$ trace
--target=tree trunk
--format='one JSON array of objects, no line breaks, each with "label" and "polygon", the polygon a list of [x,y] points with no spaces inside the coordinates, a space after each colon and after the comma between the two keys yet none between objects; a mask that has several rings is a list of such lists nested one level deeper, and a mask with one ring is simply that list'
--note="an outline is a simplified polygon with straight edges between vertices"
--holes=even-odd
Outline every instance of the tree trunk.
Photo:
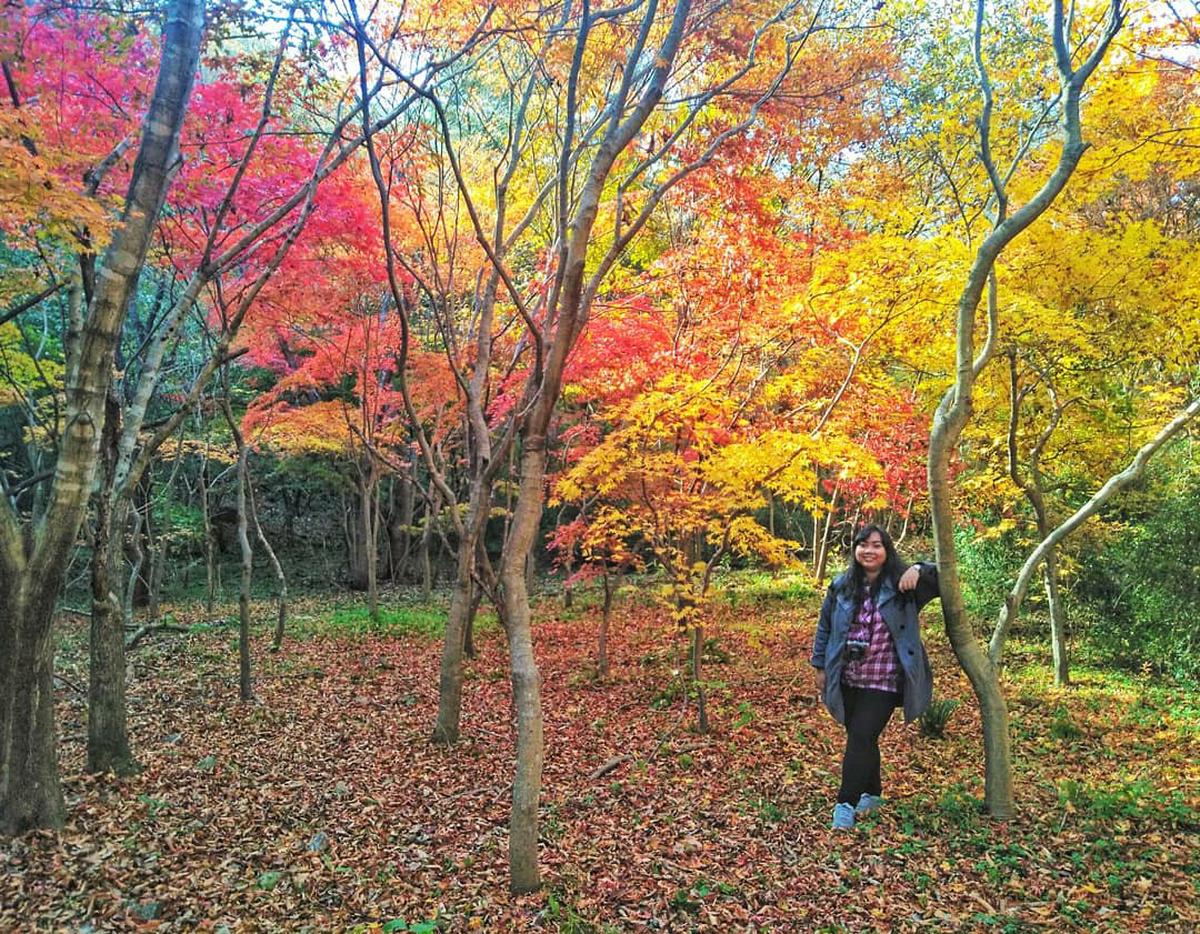
[{"label": "tree trunk", "polygon": [[62,581],[42,581],[40,586],[22,586],[15,592],[1,593],[6,612],[0,620],[0,681],[5,705],[0,725],[0,834],[13,835],[37,828],[63,826],[65,807],[60,785],[54,712],[52,617],[55,597]]},{"label": "tree trunk", "polygon": [[410,553],[412,546],[412,527],[414,515],[414,484],[406,478],[400,477],[394,481],[400,486],[399,505],[398,510],[394,510],[389,517],[388,528],[391,558],[390,577],[395,583],[405,580],[409,572]]},{"label": "tree trunk", "polygon": [[347,549],[347,584],[353,590],[365,593],[368,589],[367,550],[364,530],[365,525],[362,513],[364,506],[361,481],[354,496],[347,502],[343,498],[343,528]]},{"label": "tree trunk", "polygon": [[834,514],[836,510],[840,484],[835,484],[829,504],[829,509],[823,529],[817,539],[819,550],[816,557],[815,568],[816,582],[819,588],[826,575],[830,545],[830,538]]},{"label": "tree trunk", "polygon": [[100,449],[102,480],[96,508],[96,521],[91,568],[92,601],[89,640],[89,668],[87,770],[94,773],[110,771],[122,776],[134,773],[137,769],[128,741],[126,700],[124,624],[120,599],[112,584],[120,572],[118,557],[122,549],[113,545],[113,529],[123,530],[128,518],[127,503],[113,501],[113,486],[117,439],[120,432],[120,409],[115,393],[110,391]]},{"label": "tree trunk", "polygon": [[239,695],[242,702],[253,701],[253,692],[250,635],[250,605],[253,563],[253,552],[248,533],[248,449],[235,421],[226,395],[223,404],[238,450],[237,473],[237,534],[241,557],[239,596]]},{"label": "tree trunk", "polygon": [[150,562],[151,570],[149,583],[148,618],[149,622],[157,622],[161,617],[161,597],[166,563],[169,559],[169,536],[155,530],[155,534],[150,539]]},{"label": "tree trunk", "polygon": [[706,735],[711,731],[707,714],[707,701],[703,678],[702,659],[704,640],[704,627],[700,625],[694,625],[691,632],[691,664],[693,681],[697,694],[697,730],[701,735]]},{"label": "tree trunk", "polygon": [[145,259],[178,152],[178,138],[197,66],[203,19],[203,2],[172,0],[167,11],[160,66],[121,218],[97,271],[96,284],[77,346],[67,357],[64,430],[60,439],[53,486],[44,514],[27,536],[6,497],[0,499],[0,603],[8,617],[0,622],[0,832],[13,833],[34,827],[61,826],[65,815],[56,754],[53,685],[53,609],[92,492],[117,340],[135,284]]},{"label": "tree trunk", "polygon": [[545,463],[543,438],[527,438],[521,458],[520,488],[501,577],[504,622],[510,650],[512,691],[517,723],[516,766],[513,785],[509,848],[510,887],[514,893],[529,892],[540,888],[540,873],[538,865],[538,812],[544,751],[539,675],[533,650],[530,607],[526,585],[526,567],[540,521]]},{"label": "tree trunk", "polygon": [[206,595],[205,606],[207,618],[212,618],[215,608],[216,586],[216,561],[214,531],[211,520],[209,493],[206,477],[208,466],[207,445],[198,478],[205,549],[206,583]]},{"label": "tree trunk", "polygon": [[931,516],[939,575],[940,597],[947,635],[957,659],[969,679],[980,706],[983,734],[985,765],[985,804],[990,814],[997,819],[1007,820],[1015,814],[1008,712],[998,673],[975,635],[965,611],[955,549],[949,478],[950,445],[943,413],[938,410],[931,435],[928,473]]},{"label": "tree trunk", "polygon": [[365,467],[361,467],[359,490],[361,510],[360,520],[369,616],[372,622],[379,623],[378,573],[377,566],[378,549],[375,528],[377,482],[374,471],[374,466],[370,461],[371,455],[368,453],[363,455],[368,461]]},{"label": "tree trunk", "polygon": [[1043,569],[1043,580],[1047,598],[1049,612],[1054,676],[1056,686],[1063,687],[1069,685],[1069,669],[1065,630],[1065,615],[1059,590],[1059,574],[1056,551],[1052,549],[1047,552]]},{"label": "tree trunk", "polygon": [[438,503],[434,493],[435,499],[427,502],[425,520],[419,546],[419,561],[422,577],[422,597],[425,602],[432,600],[433,578],[433,573],[431,553],[434,530],[434,525],[438,511]]},{"label": "tree trunk", "polygon": [[474,631],[479,609],[483,596],[482,590],[476,586],[467,620],[463,641],[465,658],[475,659],[476,655],[476,650],[474,642]]},{"label": "tree trunk", "polygon": [[247,490],[250,513],[255,529],[256,536],[266,553],[275,575],[278,587],[278,611],[276,623],[270,650],[278,653],[282,643],[288,614],[288,592],[286,576],[275,551],[266,537],[259,517],[253,485],[247,471]]},{"label": "tree trunk", "polygon": [[132,511],[132,527],[130,531],[130,543],[131,559],[128,578],[123,593],[122,615],[123,625],[128,626],[133,624],[135,597],[144,564],[143,532],[144,516],[138,504],[134,504]]},{"label": "tree trunk", "polygon": [[609,574],[606,569],[602,574],[603,597],[602,616],[598,639],[597,664],[597,676],[602,680],[607,678],[609,674],[608,642],[613,598],[613,589]]}]

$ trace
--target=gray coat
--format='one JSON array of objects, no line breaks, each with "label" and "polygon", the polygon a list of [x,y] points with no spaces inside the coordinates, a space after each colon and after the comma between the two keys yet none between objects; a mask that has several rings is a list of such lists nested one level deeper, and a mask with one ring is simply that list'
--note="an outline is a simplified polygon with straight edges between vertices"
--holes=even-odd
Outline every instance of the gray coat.
[{"label": "gray coat", "polygon": [[[918,616],[920,609],[939,594],[937,566],[930,563],[917,563],[920,576],[917,588],[907,593],[899,593],[892,579],[885,579],[881,583],[878,599],[879,612],[889,629],[904,673],[903,706],[906,721],[911,721],[923,715],[932,698],[932,673],[927,654],[921,640]],[[854,611],[853,585],[848,570],[834,580],[830,586],[821,609],[810,664],[826,673],[823,701],[835,719],[844,723],[845,717],[841,679],[845,663],[844,650]]]}]

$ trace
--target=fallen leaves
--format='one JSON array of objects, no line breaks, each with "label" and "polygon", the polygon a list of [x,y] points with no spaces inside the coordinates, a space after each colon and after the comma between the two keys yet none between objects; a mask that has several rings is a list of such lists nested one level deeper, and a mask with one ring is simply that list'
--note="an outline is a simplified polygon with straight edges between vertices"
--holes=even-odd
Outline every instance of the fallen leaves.
[{"label": "fallen leaves", "polygon": [[[154,929],[567,930],[1037,930],[1160,931],[1196,923],[1197,797],[1181,777],[1200,751],[1199,733],[1187,717],[1146,717],[1109,733],[1129,701],[1118,690],[1090,689],[1085,704],[1040,697],[1036,684],[1015,683],[1014,734],[1022,815],[1004,825],[980,815],[979,722],[971,702],[956,710],[943,742],[924,740],[896,720],[883,736],[887,805],[853,834],[836,836],[827,829],[842,741],[839,729],[794,680],[805,664],[814,608],[790,605],[718,610],[714,628],[729,662],[709,665],[713,736],[695,736],[686,692],[661,702],[679,663],[668,625],[654,611],[631,603],[621,607],[613,635],[611,680],[581,677],[593,654],[596,619],[586,612],[565,620],[547,605],[535,630],[543,681],[547,745],[541,827],[545,890],[522,898],[507,894],[507,819],[513,745],[503,637],[481,632],[465,691],[464,739],[451,750],[427,742],[436,709],[438,645],[422,636],[319,637],[287,643],[279,655],[261,654],[257,705],[238,705],[233,657],[219,632],[169,639],[140,650],[131,719],[143,773],[125,780],[83,775],[81,736],[63,741],[64,772],[71,816],[64,833],[34,835],[0,844],[0,929]],[[970,690],[934,637],[938,693],[970,701]],[[1067,703],[1080,735],[1055,740],[1056,704]],[[63,691],[62,722],[81,721],[77,697]],[[1169,708],[1171,699],[1145,694],[1143,702]]]}]

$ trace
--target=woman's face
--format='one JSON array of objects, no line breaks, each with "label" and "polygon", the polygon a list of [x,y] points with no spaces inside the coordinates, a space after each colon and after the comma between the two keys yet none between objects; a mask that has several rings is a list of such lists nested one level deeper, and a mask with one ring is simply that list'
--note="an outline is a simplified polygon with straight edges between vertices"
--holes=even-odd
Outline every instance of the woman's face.
[{"label": "woman's face", "polygon": [[886,560],[886,550],[879,532],[871,532],[866,539],[856,545],[854,553],[856,562],[869,574],[873,575],[879,572]]}]

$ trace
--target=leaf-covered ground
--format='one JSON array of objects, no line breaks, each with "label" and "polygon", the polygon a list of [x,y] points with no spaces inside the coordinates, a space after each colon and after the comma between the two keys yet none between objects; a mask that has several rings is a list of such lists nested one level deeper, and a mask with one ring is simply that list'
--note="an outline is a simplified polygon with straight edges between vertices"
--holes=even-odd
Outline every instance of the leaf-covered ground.
[{"label": "leaf-covered ground", "polygon": [[[1187,931],[1200,929],[1200,696],[1085,670],[1069,692],[1052,689],[1039,667],[1009,675],[1021,818],[1001,826],[981,816],[980,730],[968,689],[938,635],[936,607],[926,615],[939,695],[963,699],[940,742],[893,721],[884,738],[886,805],[879,816],[846,835],[827,830],[838,766],[839,729],[814,702],[806,656],[815,614],[813,601],[741,598],[716,605],[707,669],[714,734],[694,734],[681,645],[661,615],[634,599],[618,606],[614,620],[611,678],[602,684],[591,675],[596,612],[544,603],[536,630],[546,721],[546,757],[542,815],[544,891],[515,898],[506,892],[506,830],[513,745],[503,636],[493,625],[479,634],[480,655],[469,666],[462,744],[448,751],[427,742],[436,706],[438,613],[401,606],[374,632],[358,614],[310,603],[299,608],[301,637],[257,658],[257,705],[238,705],[232,628],[162,636],[134,652],[130,698],[133,735],[144,772],[128,780],[84,775],[79,632],[67,632],[60,720],[69,823],[65,831],[0,843],[0,930],[326,930],[675,930]],[[590,774],[617,755],[630,757],[599,779]]]}]

